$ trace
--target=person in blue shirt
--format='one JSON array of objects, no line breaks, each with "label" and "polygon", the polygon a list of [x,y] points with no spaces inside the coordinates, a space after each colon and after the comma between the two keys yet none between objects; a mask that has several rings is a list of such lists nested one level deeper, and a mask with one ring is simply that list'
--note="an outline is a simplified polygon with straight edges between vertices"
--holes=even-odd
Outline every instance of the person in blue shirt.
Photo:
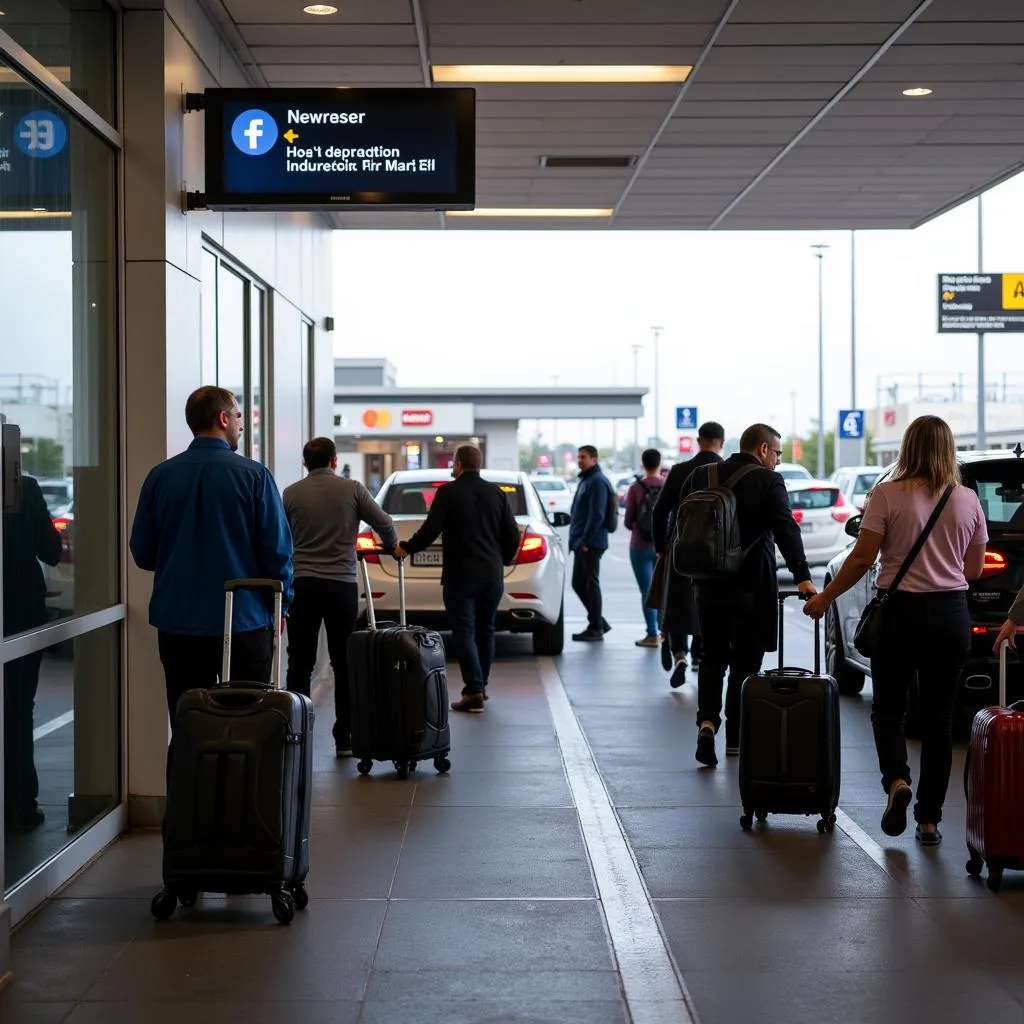
[{"label": "person in blue shirt", "polygon": [[572,575],[572,587],[587,611],[588,625],[584,631],[572,635],[573,641],[590,642],[602,642],[610,628],[602,613],[602,597],[599,579],[600,561],[608,546],[608,515],[613,502],[617,513],[617,499],[611,484],[600,468],[597,449],[589,444],[578,449],[579,484],[573,499],[569,532],[569,549],[574,555]]},{"label": "person in blue shirt", "polygon": [[[155,573],[148,620],[158,631],[159,652],[165,675],[168,707],[172,722],[179,697],[188,689],[215,687],[221,670],[224,611],[224,582],[233,578],[265,578],[283,581],[285,608],[292,595],[292,539],[279,490],[267,467],[236,454],[242,432],[242,414],[231,391],[209,385],[193,392],[186,402],[185,419],[195,438],[186,450],[153,468],[142,485],[130,539],[130,551],[139,568]],[[236,593],[231,671],[232,679],[269,682],[273,658],[273,607],[268,592],[242,591]]]}]

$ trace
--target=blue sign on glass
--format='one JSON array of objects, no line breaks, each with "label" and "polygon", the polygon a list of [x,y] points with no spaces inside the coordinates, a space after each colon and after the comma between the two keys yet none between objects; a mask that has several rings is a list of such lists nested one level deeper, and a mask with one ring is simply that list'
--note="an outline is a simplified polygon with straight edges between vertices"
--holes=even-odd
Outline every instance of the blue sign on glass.
[{"label": "blue sign on glass", "polygon": [[864,439],[864,410],[855,409],[853,410],[840,410],[838,418],[838,430],[840,439]]},{"label": "blue sign on glass", "polygon": [[696,430],[698,426],[698,411],[697,407],[676,407],[676,426],[678,430]]},{"label": "blue sign on glass", "polygon": [[67,212],[70,208],[69,124],[66,115],[40,107],[41,97],[24,89],[4,88],[0,90],[0,208],[8,212]]}]

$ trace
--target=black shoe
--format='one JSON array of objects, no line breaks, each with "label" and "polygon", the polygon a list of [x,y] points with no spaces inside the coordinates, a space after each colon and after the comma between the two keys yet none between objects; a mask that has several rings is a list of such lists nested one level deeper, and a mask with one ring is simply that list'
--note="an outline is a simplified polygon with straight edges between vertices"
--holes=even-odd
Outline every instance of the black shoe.
[{"label": "black shoe", "polygon": [[596,631],[588,629],[578,633],[572,634],[572,640],[580,642],[604,642],[604,634],[600,631]]},{"label": "black shoe", "polygon": [[916,839],[924,846],[936,846],[940,844],[942,840],[942,836],[937,827],[932,832],[922,832],[919,823],[916,828]]},{"label": "black shoe", "polygon": [[[466,696],[470,695],[470,693],[476,691],[470,691],[464,687],[461,691],[461,696],[465,697]],[[489,696],[485,685],[483,692],[483,698],[485,701],[489,700]]]},{"label": "black shoe", "polygon": [[12,831],[23,833],[30,832],[42,825],[45,820],[45,813],[37,807],[24,815],[17,816],[11,821],[9,826]]},{"label": "black shoe", "polygon": [[607,621],[606,619],[602,618],[601,625],[601,631],[605,634],[611,631],[612,627]]},{"label": "black shoe", "polygon": [[887,806],[881,818],[881,828],[886,835],[894,837],[901,835],[907,828],[907,810],[912,798],[912,792],[910,786],[903,782],[897,782],[892,785],[889,790]]},{"label": "black shoe", "polygon": [[664,671],[668,672],[672,671],[673,665],[673,656],[668,638],[662,640],[660,652],[662,666]]},{"label": "black shoe", "polygon": [[726,757],[738,757],[740,753],[740,749],[739,744],[729,744],[727,741],[726,750]]},{"label": "black shoe", "polygon": [[684,657],[676,662],[670,678],[670,685],[674,690],[685,684],[686,680],[687,663]]},{"label": "black shoe", "polygon": [[710,726],[702,726],[698,733],[696,752],[695,756],[697,761],[706,767],[713,767],[717,765],[718,761],[715,749],[715,732]]},{"label": "black shoe", "polygon": [[350,736],[346,736],[341,740],[335,740],[336,750],[336,758],[351,757],[353,754]]}]

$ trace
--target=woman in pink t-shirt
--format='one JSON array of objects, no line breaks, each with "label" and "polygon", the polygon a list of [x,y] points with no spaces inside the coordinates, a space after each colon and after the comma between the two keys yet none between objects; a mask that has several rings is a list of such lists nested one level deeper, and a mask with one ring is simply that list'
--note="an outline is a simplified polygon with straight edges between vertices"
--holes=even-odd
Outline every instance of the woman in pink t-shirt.
[{"label": "woman in pink t-shirt", "polygon": [[834,600],[855,584],[881,555],[876,586],[881,593],[887,591],[947,488],[950,495],[921,551],[886,604],[879,651],[871,660],[873,698],[871,719],[887,803],[880,825],[887,835],[897,836],[906,829],[906,811],[912,798],[904,726],[907,693],[914,676],[918,675],[921,728],[921,774],[914,811],[918,838],[924,845],[937,845],[942,839],[938,830],[952,763],[952,725],[955,696],[970,650],[970,622],[967,603],[968,581],[981,576],[988,530],[976,492],[961,485],[954,438],[948,425],[936,416],[922,416],[911,423],[903,437],[895,470],[887,481],[874,487],[854,546],[833,582],[805,604],[805,613],[819,619]]}]

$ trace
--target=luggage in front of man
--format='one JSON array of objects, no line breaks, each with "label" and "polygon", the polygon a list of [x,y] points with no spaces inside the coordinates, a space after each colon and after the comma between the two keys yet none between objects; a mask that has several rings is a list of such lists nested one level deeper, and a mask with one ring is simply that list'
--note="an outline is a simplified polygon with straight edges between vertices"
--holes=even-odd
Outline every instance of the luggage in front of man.
[{"label": "luggage in front of man", "polygon": [[406,624],[405,559],[398,559],[400,623],[378,623],[375,616],[372,592],[364,555],[376,553],[357,551],[364,590],[368,629],[350,634],[347,651],[351,696],[351,728],[352,748],[360,774],[369,774],[374,761],[391,761],[399,777],[404,779],[423,760],[432,759],[437,772],[449,771],[450,733],[444,644],[438,632]]},{"label": "luggage in front of man", "polygon": [[817,825],[819,833],[833,831],[840,787],[840,726],[838,686],[833,678],[820,672],[820,623],[815,619],[814,671],[783,667],[784,601],[789,596],[802,596],[793,591],[779,594],[779,667],[750,676],[742,684],[740,735],[739,776],[743,815],[739,821],[745,830],[752,828],[753,820],[763,821],[771,814],[821,815]]},{"label": "luggage in front of man", "polygon": [[163,890],[152,900],[152,913],[160,920],[170,917],[178,902],[190,908],[202,892],[235,895],[270,894],[275,917],[284,925],[309,904],[304,882],[308,872],[312,768],[313,705],[308,697],[281,689],[280,649],[283,588],[279,580],[240,579],[226,582],[225,633],[221,680],[230,680],[232,622],[234,594],[243,589],[272,589],[274,594],[273,665],[270,684],[234,680],[210,689],[192,689],[182,695],[174,718],[167,770],[167,805],[163,828]]},{"label": "luggage in front of man", "polygon": [[1004,869],[1024,870],[1024,711],[1006,706],[1007,668],[1007,646],[1004,642],[999,651],[999,706],[982,709],[974,717],[965,771],[965,786],[967,798],[967,842],[970,859],[966,870],[974,877],[980,877],[983,866],[988,865],[987,884],[990,890],[997,891],[1001,884]]}]

